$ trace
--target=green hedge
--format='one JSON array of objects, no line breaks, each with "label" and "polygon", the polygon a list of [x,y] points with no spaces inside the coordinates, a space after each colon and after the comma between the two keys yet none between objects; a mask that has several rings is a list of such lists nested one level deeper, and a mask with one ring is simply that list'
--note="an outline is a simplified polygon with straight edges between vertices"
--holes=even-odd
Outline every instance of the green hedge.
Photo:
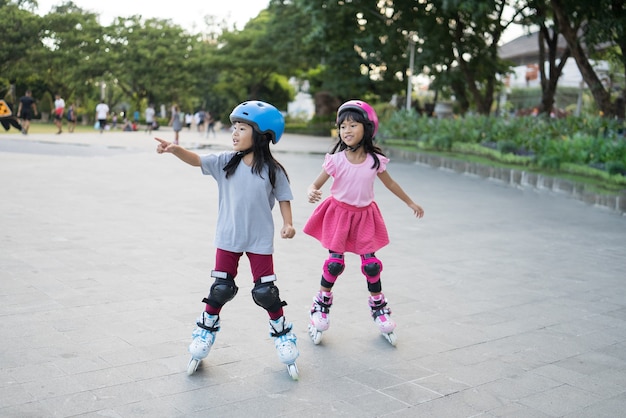
[{"label": "green hedge", "polygon": [[402,111],[394,112],[381,126],[379,139],[383,143],[405,146],[428,150],[465,152],[471,154],[489,154],[491,159],[512,160],[514,164],[521,164],[548,170],[561,171],[608,179],[614,182],[626,184],[626,140],[624,136],[623,122],[600,117],[571,117],[556,119],[541,117],[519,117],[505,118],[481,116],[470,116],[445,119],[428,118],[411,111]]}]

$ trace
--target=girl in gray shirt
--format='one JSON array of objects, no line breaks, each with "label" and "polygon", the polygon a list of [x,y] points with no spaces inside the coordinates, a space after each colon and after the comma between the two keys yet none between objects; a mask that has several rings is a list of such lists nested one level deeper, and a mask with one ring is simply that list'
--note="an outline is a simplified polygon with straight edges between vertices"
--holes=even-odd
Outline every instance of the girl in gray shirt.
[{"label": "girl in gray shirt", "polygon": [[273,246],[274,226],[272,210],[277,200],[283,221],[280,233],[282,238],[291,238],[296,234],[292,224],[291,201],[293,197],[285,169],[272,155],[269,144],[278,142],[284,130],[284,117],[273,105],[259,101],[248,101],[236,106],[229,118],[233,124],[233,151],[219,154],[199,155],[176,144],[158,138],[157,153],[172,153],[184,162],[201,168],[203,174],[212,176],[217,182],[219,191],[219,207],[215,238],[216,254],[216,263],[211,275],[214,279],[208,296],[203,299],[205,310],[197,321],[189,349],[191,356],[187,372],[193,375],[201,360],[208,355],[220,325],[220,311],[227,302],[233,299],[239,289],[234,282],[240,257],[245,253],[250,262],[254,283],[252,297],[255,303],[267,311],[270,319],[270,334],[274,339],[280,361],[287,365],[290,376],[294,379],[298,379],[298,370],[295,361],[299,354],[291,323],[286,322],[282,306],[287,305],[280,298],[273,267]]}]

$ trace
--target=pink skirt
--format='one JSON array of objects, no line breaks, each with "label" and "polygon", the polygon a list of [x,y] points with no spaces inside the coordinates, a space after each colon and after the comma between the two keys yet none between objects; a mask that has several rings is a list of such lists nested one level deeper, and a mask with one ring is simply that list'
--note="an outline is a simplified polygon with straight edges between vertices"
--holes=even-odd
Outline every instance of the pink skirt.
[{"label": "pink skirt", "polygon": [[381,213],[375,201],[366,207],[356,207],[341,202],[329,196],[315,210],[303,228],[305,233],[319,240],[324,248],[341,253],[350,252],[360,255],[375,252],[389,243],[388,233]]}]

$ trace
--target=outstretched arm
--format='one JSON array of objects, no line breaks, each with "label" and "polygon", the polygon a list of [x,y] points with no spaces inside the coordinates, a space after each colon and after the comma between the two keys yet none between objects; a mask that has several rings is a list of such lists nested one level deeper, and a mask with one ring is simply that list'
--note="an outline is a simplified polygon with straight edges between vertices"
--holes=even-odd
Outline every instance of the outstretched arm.
[{"label": "outstretched arm", "polygon": [[310,203],[315,203],[319,201],[322,197],[322,193],[321,188],[330,177],[326,172],[327,171],[322,170],[322,171],[316,179],[307,189],[307,193],[308,199]]},{"label": "outstretched arm", "polygon": [[171,153],[187,164],[198,167],[202,164],[201,163],[199,155],[180,146],[169,142],[159,138],[153,138],[159,142],[156,152],[160,154],[165,153]]},{"label": "outstretched arm", "polygon": [[386,170],[381,173],[377,174],[379,178],[385,186],[388,189],[405,203],[413,210],[416,217],[420,218],[424,216],[424,211],[420,206],[413,202],[411,198],[406,194],[399,184],[395,182]]},{"label": "outstretched arm", "polygon": [[279,204],[280,211],[283,219],[283,226],[281,229],[281,238],[293,238],[296,232],[293,226],[292,221],[292,213],[291,208],[290,201],[280,201]]}]

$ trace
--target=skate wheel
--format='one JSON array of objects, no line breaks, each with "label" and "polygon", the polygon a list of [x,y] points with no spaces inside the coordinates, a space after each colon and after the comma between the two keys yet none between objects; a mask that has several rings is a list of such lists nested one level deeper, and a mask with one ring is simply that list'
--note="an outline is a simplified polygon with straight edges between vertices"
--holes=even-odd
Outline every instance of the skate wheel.
[{"label": "skate wheel", "polygon": [[322,332],[317,330],[313,325],[309,325],[309,334],[314,344],[317,345],[321,342],[322,336]]},{"label": "skate wheel", "polygon": [[187,370],[187,374],[190,375],[192,375],[197,369],[199,365],[201,360],[191,358],[188,364]]},{"label": "skate wheel", "polygon": [[287,365],[288,372],[290,376],[292,379],[297,381],[299,378],[299,374],[297,366],[295,363],[294,363]]},{"label": "skate wheel", "polygon": [[383,335],[388,342],[393,346],[396,346],[397,342],[397,337],[394,332],[389,332],[391,333],[383,334]]}]

